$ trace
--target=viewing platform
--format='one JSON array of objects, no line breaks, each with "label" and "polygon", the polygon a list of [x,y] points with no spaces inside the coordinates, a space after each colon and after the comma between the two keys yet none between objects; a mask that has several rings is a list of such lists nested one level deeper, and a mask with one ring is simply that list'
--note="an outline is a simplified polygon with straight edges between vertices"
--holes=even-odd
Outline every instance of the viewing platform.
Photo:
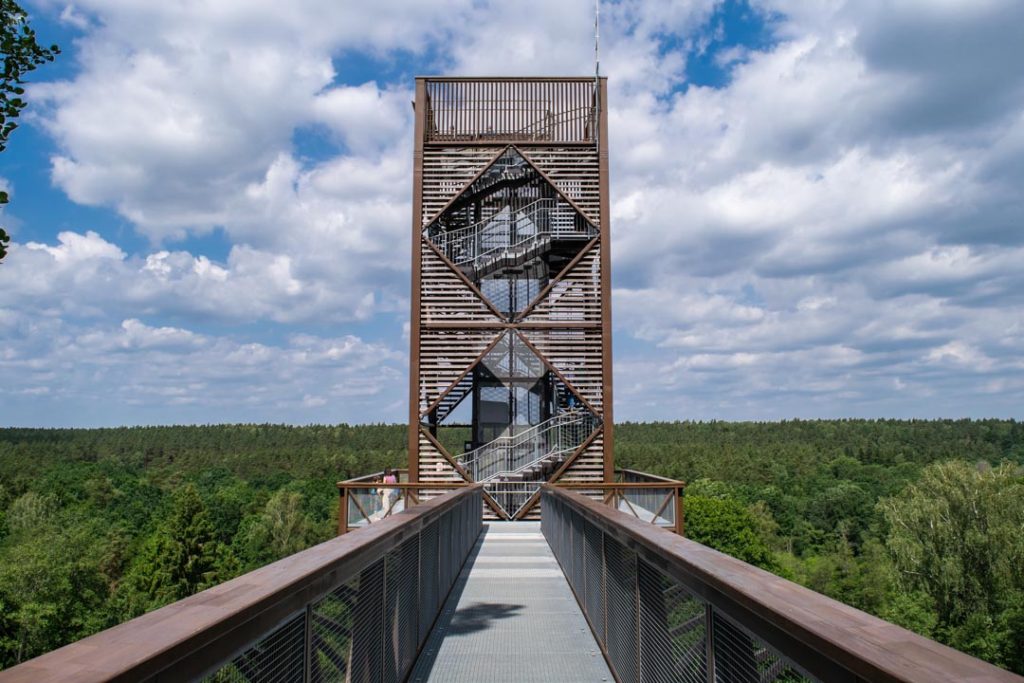
[{"label": "viewing platform", "polygon": [[539,522],[486,523],[409,679],[412,683],[469,683],[479,681],[502,683],[559,681],[584,683],[613,680],[613,676],[541,530]]}]

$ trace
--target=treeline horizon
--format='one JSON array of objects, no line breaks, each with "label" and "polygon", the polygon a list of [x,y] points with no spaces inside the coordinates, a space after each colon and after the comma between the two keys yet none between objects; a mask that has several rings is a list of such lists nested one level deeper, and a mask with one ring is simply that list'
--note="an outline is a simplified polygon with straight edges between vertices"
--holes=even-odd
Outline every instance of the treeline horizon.
[{"label": "treeline horizon", "polygon": [[[9,425],[0,427],[0,432],[20,430],[29,432],[80,431],[100,431],[130,429],[195,428],[253,426],[297,428],[348,427],[352,428],[371,427],[405,427],[407,423],[392,421],[351,422],[344,421],[335,423],[323,422],[298,423],[278,422],[228,422],[188,422],[142,423],[107,426],[88,425],[84,426],[69,426]],[[990,416],[984,417],[947,417],[890,418],[886,417],[794,417],[762,420],[692,419],[685,418],[660,420],[618,420],[614,425],[699,424],[743,424],[764,425],[809,422],[862,423],[873,423],[991,422],[1024,423],[1024,418]]]},{"label": "treeline horizon", "polygon": [[[831,420],[622,422],[615,425],[615,465],[686,481],[686,529],[689,537],[871,613],[1019,673],[1024,673],[1024,474],[1024,423],[1011,419],[848,419]],[[234,424],[81,428],[0,428],[0,667],[8,667],[328,539],[336,532],[337,481],[406,464],[406,424],[330,425]]]}]

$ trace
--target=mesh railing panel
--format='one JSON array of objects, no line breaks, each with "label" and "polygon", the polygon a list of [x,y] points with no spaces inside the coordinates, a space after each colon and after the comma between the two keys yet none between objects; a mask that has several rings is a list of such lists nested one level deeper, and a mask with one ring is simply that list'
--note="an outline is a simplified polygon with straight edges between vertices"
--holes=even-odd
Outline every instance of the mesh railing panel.
[{"label": "mesh railing panel", "polygon": [[339,578],[340,582],[331,592],[310,602],[305,608],[203,679],[215,683],[325,683],[331,681],[365,681],[398,682],[406,679],[453,583],[480,532],[482,504],[480,495],[468,495],[402,543],[351,576]]},{"label": "mesh railing panel", "polygon": [[637,556],[613,539],[605,538],[605,563],[607,600],[606,647],[609,657],[621,680],[626,681],[636,681],[638,668],[637,599],[636,581],[637,577]]},{"label": "mesh railing panel", "polygon": [[707,683],[705,651],[705,605],[684,588],[641,560],[638,565],[638,593],[640,600],[640,648],[642,667],[642,680],[660,683],[683,681],[687,683]]},{"label": "mesh railing panel", "polygon": [[717,613],[713,615],[714,644],[717,680],[740,681],[750,681],[754,683],[800,683],[814,680],[745,628],[723,614]]},{"label": "mesh railing panel", "polygon": [[619,681],[626,683],[793,683],[816,680],[764,641],[591,522],[558,497],[545,490],[543,497],[542,530]]},{"label": "mesh railing panel", "polygon": [[587,567],[585,579],[585,590],[586,612],[594,630],[604,633],[605,615],[605,594],[603,549],[603,532],[591,523],[585,521],[584,530],[584,561]]},{"label": "mesh railing panel", "polygon": [[232,660],[213,675],[205,679],[214,683],[303,683],[304,659],[305,615],[301,614],[288,621]]},{"label": "mesh railing panel", "polygon": [[439,573],[438,530],[436,525],[431,525],[421,533],[420,540],[419,572],[420,580],[420,591],[418,645],[422,645],[426,640],[432,625],[432,617],[436,615],[440,609]]}]

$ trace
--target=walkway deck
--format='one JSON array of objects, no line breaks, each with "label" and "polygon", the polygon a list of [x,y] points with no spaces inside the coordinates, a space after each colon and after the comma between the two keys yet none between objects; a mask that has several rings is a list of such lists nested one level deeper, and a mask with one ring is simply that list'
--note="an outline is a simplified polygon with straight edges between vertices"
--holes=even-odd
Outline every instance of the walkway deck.
[{"label": "walkway deck", "polygon": [[591,683],[614,680],[587,623],[541,531],[539,522],[499,522],[486,525],[433,629],[409,680],[414,683],[480,681],[492,683],[565,681]]}]

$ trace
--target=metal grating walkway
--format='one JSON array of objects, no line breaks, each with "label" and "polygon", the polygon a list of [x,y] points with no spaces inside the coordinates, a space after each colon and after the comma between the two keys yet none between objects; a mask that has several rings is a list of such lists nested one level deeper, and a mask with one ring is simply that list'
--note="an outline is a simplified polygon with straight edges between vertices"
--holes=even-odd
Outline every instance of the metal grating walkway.
[{"label": "metal grating walkway", "polygon": [[438,619],[408,680],[416,683],[460,681],[521,682],[577,681],[590,683],[614,680],[577,602],[541,531],[539,522],[498,522],[486,525]]}]

